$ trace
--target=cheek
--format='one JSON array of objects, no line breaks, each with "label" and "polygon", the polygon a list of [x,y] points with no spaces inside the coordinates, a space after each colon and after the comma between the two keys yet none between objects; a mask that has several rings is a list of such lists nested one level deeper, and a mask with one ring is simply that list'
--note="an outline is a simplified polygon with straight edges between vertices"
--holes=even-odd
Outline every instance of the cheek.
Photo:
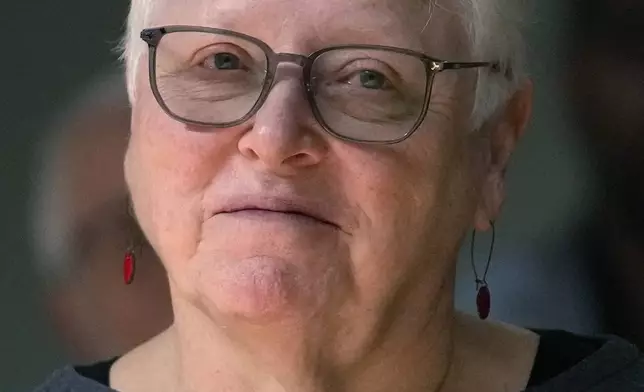
[{"label": "cheek", "polygon": [[126,175],[137,217],[147,237],[171,273],[174,265],[190,258],[195,251],[200,235],[200,229],[203,218],[202,200],[205,189],[216,177],[225,163],[226,149],[229,144],[218,133],[190,131],[182,124],[171,119],[160,110],[151,98],[142,96],[133,111],[132,133],[126,158]]},{"label": "cheek", "polygon": [[391,148],[385,148],[372,151],[357,149],[346,153],[342,162],[347,162],[339,172],[346,173],[343,177],[344,187],[352,192],[350,199],[357,200],[360,208],[363,212],[369,230],[386,231],[397,230],[398,226],[405,226],[411,223],[418,224],[417,219],[424,220],[423,212],[430,212],[444,191],[450,172],[453,168],[450,140],[438,132],[427,132],[422,128],[412,139]]},{"label": "cheek", "polygon": [[364,233],[372,244],[389,250],[406,247],[404,231],[418,229],[422,222],[423,211],[431,204],[434,197],[431,182],[426,179],[434,177],[430,172],[430,167],[420,169],[411,164],[403,154],[391,154],[380,152],[377,156],[367,157],[358,164],[347,165],[343,170],[347,174],[344,188],[352,193],[347,199],[355,200],[358,208],[362,214],[359,225],[361,233]]},{"label": "cheek", "polygon": [[[352,250],[352,258],[363,265],[356,269],[372,276],[385,275],[392,281],[413,270],[413,263],[425,263],[430,256],[440,262],[449,260],[458,247],[462,234],[466,229],[475,204],[470,194],[467,149],[451,130],[431,132],[424,128],[408,142],[389,150],[381,150],[370,154],[362,150],[350,152],[352,162],[342,167],[344,188],[351,192],[347,199],[356,201],[356,207],[361,213],[357,244]],[[445,248],[449,249],[447,254],[437,254]],[[409,263],[408,268],[402,268],[401,263]],[[375,270],[387,270],[387,275]],[[378,265],[373,262],[377,257]]]}]

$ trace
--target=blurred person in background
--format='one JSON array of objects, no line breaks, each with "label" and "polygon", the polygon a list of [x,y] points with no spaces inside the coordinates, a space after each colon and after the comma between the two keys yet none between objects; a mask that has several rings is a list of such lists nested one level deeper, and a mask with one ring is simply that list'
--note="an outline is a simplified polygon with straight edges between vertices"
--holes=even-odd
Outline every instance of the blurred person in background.
[{"label": "blurred person in background", "polygon": [[124,251],[133,234],[139,230],[135,220],[128,212],[128,195],[123,172],[123,160],[128,138],[131,112],[128,101],[124,79],[121,75],[107,75],[92,85],[71,104],[42,144],[37,166],[32,206],[33,240],[37,271],[43,283],[44,305],[69,356],[74,362],[89,362],[123,353],[165,329],[172,321],[166,275],[153,250],[144,244],[137,263],[137,280],[130,285],[124,285],[123,268]]},{"label": "blurred person in background", "polygon": [[574,232],[579,238],[570,246],[589,268],[592,283],[598,297],[597,310],[601,320],[599,328],[604,332],[621,335],[644,347],[644,2],[640,0],[576,0],[571,13],[573,30],[568,75],[572,103],[580,137],[587,149],[590,161],[596,174],[597,198],[589,219]]}]

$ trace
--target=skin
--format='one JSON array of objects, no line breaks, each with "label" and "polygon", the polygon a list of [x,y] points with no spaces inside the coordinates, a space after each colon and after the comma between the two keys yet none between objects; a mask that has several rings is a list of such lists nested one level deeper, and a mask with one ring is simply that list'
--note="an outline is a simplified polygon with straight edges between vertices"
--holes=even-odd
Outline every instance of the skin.
[{"label": "skin", "polygon": [[[369,391],[500,390],[519,390],[526,385],[537,341],[529,332],[471,320],[454,312],[452,295],[456,254],[463,236],[473,227],[487,231],[503,202],[503,171],[530,114],[531,90],[529,83],[477,133],[469,129],[474,73],[445,73],[436,80],[430,111],[421,128],[406,142],[388,146],[370,146],[344,142],[325,133],[315,121],[304,99],[299,69],[285,66],[265,104],[251,120],[237,127],[211,132],[194,132],[198,129],[172,120],[157,106],[146,83],[147,71],[143,66],[138,74],[138,97],[133,106],[132,134],[125,163],[127,180],[141,225],[169,274],[175,320],[172,329],[121,359],[112,370],[112,386],[124,391]],[[371,0],[344,1],[248,0],[194,1],[158,8],[152,25],[185,24],[225,27],[261,38],[277,52],[309,53],[322,47],[349,42],[382,44],[415,49],[438,56],[465,57],[462,33],[452,14],[437,11],[425,33],[418,34],[426,24],[427,10],[416,2]],[[263,197],[296,198],[312,204],[332,225],[275,213],[216,214],[230,200],[247,194]]]},{"label": "skin", "polygon": [[127,214],[127,192],[122,167],[129,126],[130,111],[125,107],[100,110],[79,116],[68,130],[58,165],[64,176],[65,201],[72,232],[73,268],[64,281],[50,287],[46,299],[49,313],[66,350],[73,360],[79,362],[97,361],[126,352],[164,330],[172,321],[169,293],[165,272],[152,250],[146,245],[138,260],[136,278],[132,286],[124,287],[121,267],[124,253],[131,241],[137,223]]}]

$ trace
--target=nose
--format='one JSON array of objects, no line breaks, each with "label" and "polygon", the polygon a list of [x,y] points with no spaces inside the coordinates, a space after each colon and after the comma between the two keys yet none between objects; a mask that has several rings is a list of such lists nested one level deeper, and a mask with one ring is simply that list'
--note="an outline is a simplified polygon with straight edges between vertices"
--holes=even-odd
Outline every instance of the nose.
[{"label": "nose", "polygon": [[306,99],[300,77],[278,81],[273,87],[262,107],[255,116],[252,128],[241,137],[238,143],[238,149],[244,157],[280,176],[287,176],[295,174],[299,170],[317,165],[323,160],[327,150],[327,145],[321,133],[316,131],[316,122]]}]

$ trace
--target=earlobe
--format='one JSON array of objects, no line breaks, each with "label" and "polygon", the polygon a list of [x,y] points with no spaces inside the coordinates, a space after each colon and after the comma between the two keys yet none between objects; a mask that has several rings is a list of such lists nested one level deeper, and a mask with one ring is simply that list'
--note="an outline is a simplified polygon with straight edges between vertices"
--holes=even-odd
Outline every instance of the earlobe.
[{"label": "earlobe", "polygon": [[490,221],[487,217],[487,214],[483,209],[479,208],[476,213],[475,220],[473,227],[475,231],[480,232],[485,232],[489,230],[491,228]]}]

